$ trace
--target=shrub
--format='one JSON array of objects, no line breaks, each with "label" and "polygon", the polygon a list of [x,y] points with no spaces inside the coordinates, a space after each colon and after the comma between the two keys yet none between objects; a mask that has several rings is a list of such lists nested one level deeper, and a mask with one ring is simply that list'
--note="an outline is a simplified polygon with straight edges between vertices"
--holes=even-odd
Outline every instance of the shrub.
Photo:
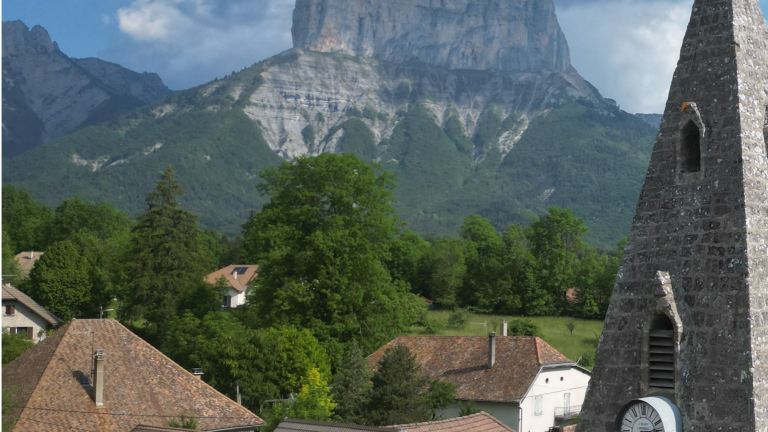
[{"label": "shrub", "polygon": [[458,308],[450,314],[447,324],[449,329],[464,329],[468,323],[469,319],[469,310]]}]

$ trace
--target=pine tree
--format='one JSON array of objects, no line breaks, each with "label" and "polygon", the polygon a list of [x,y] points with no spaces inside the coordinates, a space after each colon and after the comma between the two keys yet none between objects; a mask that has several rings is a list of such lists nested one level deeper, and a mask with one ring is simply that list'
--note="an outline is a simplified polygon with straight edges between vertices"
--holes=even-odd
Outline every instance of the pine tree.
[{"label": "pine tree", "polygon": [[370,366],[365,358],[364,353],[357,341],[353,341],[349,346],[343,357],[341,365],[332,382],[332,390],[333,398],[336,403],[335,414],[342,421],[348,423],[357,423],[362,422],[362,415],[368,400],[368,395],[371,385],[370,381],[371,377]]},{"label": "pine tree", "polygon": [[406,346],[399,345],[387,350],[372,378],[372,387],[367,409],[365,415],[367,424],[379,426],[429,421],[432,415],[428,391],[431,381],[420,373],[420,367],[416,362],[416,358]]},{"label": "pine tree", "polygon": [[138,217],[137,223],[132,232],[133,236],[129,261],[126,265],[128,284],[124,294],[126,306],[124,312],[127,316],[144,318],[154,331],[161,331],[164,324],[175,314],[179,298],[197,285],[204,275],[207,261],[202,252],[198,241],[199,231],[197,217],[191,213],[181,208],[177,198],[185,193],[178,181],[173,178],[173,169],[169,166],[156,183],[155,189],[147,194],[146,201],[148,210]]}]

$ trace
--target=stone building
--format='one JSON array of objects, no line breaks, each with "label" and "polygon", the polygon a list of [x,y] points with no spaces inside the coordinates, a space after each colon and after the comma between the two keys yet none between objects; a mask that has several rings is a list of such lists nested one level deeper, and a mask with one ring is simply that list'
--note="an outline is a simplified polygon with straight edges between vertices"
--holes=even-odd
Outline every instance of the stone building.
[{"label": "stone building", "polygon": [[592,378],[578,426],[578,432],[655,430],[674,431],[718,430],[747,431],[768,430],[768,160],[766,156],[766,111],[768,83],[767,32],[757,0],[695,0],[665,111],[610,304]]}]

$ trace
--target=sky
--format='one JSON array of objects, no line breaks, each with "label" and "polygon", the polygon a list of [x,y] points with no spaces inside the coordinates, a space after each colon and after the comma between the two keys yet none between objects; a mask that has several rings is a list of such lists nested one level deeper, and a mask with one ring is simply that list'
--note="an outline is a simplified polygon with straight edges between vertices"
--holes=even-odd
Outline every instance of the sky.
[{"label": "sky", "polygon": [[[292,47],[290,29],[294,0],[4,0],[2,4],[2,21],[22,19],[30,27],[43,25],[65,54],[75,58],[96,57],[119,64],[139,72],[155,72],[174,90],[189,88],[242,69]],[[570,46],[572,62],[578,71],[606,97],[614,99],[628,112],[662,113],[690,13],[693,0],[555,0],[558,18]],[[761,8],[768,13],[768,0],[761,0]]]}]

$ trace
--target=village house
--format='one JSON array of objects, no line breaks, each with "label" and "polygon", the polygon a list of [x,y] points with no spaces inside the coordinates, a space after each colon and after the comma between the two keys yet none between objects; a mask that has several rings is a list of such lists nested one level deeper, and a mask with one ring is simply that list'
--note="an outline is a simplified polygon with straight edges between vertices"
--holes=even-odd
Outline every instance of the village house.
[{"label": "village house", "polygon": [[38,342],[46,337],[48,330],[57,327],[63,322],[52,313],[40,305],[28,296],[16,288],[8,284],[2,285],[2,304],[3,310],[2,327],[7,330],[12,334],[23,334],[33,341]]},{"label": "village house", "polygon": [[248,289],[252,280],[257,277],[258,265],[252,265],[234,264],[218,270],[206,276],[207,283],[216,284],[222,277],[225,279],[228,291],[223,297],[222,307],[227,308],[235,308],[245,304]]},{"label": "village house", "polygon": [[274,432],[349,432],[360,431],[383,432],[509,432],[516,432],[484,411],[472,415],[444,420],[390,426],[374,427],[326,422],[285,419]]},{"label": "village house", "polygon": [[502,324],[502,336],[427,336],[400,336],[367,357],[370,363],[375,368],[387,349],[400,345],[408,347],[427,376],[451,382],[457,386],[455,393],[457,402],[440,413],[444,418],[458,417],[463,403],[473,401],[476,409],[492,413],[495,418],[515,430],[525,432],[546,432],[552,427],[570,425],[578,415],[592,374],[564,356],[538,337],[506,336],[506,328]]},{"label": "village house", "polygon": [[2,389],[12,393],[13,410],[2,415],[18,418],[13,432],[105,431],[120,432],[166,430],[170,420],[178,420],[183,416],[195,418],[200,431],[217,431],[246,432],[264,424],[261,419],[178,365],[113,319],[95,320],[82,320],[74,319],[48,337],[2,368]]}]

